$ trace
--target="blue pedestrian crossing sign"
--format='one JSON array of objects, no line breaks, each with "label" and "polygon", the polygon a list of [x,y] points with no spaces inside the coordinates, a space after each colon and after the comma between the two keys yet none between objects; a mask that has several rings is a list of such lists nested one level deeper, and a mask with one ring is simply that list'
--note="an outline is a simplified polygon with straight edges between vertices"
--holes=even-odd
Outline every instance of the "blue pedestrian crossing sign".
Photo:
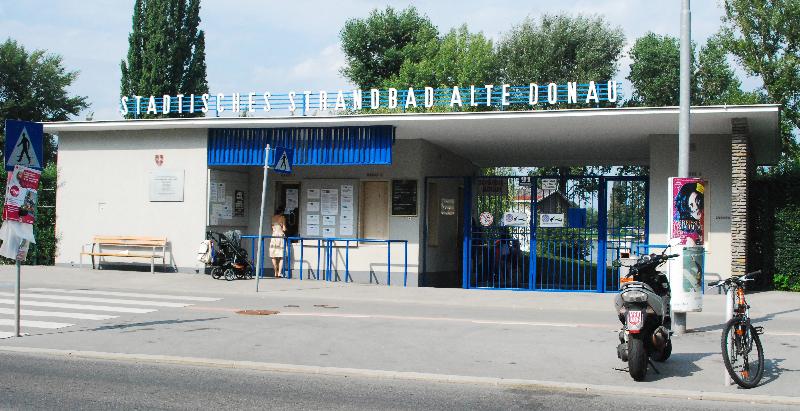
[{"label": "blue pedestrian crossing sign", "polygon": [[35,169],[40,170],[44,167],[43,150],[43,125],[39,123],[13,120],[6,120],[5,125],[5,167],[7,171],[12,171],[15,165],[20,165]]},{"label": "blue pedestrian crossing sign", "polygon": [[279,147],[275,148],[275,155],[273,156],[274,162],[272,169],[276,172],[285,174],[289,174],[292,172],[293,150]]}]

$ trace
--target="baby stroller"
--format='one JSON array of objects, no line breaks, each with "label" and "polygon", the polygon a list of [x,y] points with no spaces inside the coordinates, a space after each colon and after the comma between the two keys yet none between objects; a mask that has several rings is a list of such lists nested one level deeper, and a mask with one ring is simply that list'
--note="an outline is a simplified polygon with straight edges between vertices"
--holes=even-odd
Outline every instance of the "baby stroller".
[{"label": "baby stroller", "polygon": [[247,252],[240,246],[241,235],[239,230],[231,230],[222,234],[210,231],[206,232],[206,238],[214,243],[215,252],[210,264],[212,268],[211,271],[212,278],[217,279],[224,278],[229,281],[236,279],[252,279],[254,276],[254,268],[252,263],[247,257]]}]

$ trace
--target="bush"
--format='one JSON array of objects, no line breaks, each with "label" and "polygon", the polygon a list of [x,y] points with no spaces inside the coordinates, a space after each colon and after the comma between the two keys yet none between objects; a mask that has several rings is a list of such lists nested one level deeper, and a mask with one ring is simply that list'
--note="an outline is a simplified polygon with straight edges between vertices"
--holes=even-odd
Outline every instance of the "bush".
[{"label": "bush", "polygon": [[774,282],[775,288],[779,290],[796,291],[800,291],[800,206],[792,205],[784,208],[776,212],[775,217],[775,263]]}]

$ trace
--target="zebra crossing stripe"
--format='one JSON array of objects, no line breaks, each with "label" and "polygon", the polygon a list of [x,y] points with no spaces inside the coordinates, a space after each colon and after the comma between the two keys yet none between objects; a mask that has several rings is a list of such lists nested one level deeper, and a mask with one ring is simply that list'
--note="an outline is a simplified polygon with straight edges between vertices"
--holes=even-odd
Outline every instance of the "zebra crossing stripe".
[{"label": "zebra crossing stripe", "polygon": [[[75,324],[66,323],[62,323],[41,321],[25,320],[21,320],[19,324],[23,327],[30,328],[57,329],[72,326]],[[15,326],[15,319],[0,319],[0,326]]]},{"label": "zebra crossing stripe", "polygon": [[[129,305],[136,305],[160,307],[167,307],[178,308],[185,307],[192,304],[184,303],[175,303],[159,301],[133,300],[89,297],[53,295],[30,293],[22,293],[22,299],[25,300],[29,298],[38,299],[69,301],[99,303],[105,303]],[[14,297],[13,293],[0,292],[0,296]]]},{"label": "zebra crossing stripe", "polygon": [[[140,314],[149,313],[157,311],[156,309],[141,308],[108,306],[96,305],[77,304],[54,302],[38,301],[24,300],[20,303],[24,306],[48,307],[57,308],[83,310],[127,313],[136,313]],[[0,304],[11,305],[15,305],[15,300],[11,299],[0,299]]]},{"label": "zebra crossing stripe", "polygon": [[95,295],[103,295],[121,297],[123,297],[167,299],[185,301],[212,302],[221,300],[221,298],[205,297],[185,296],[154,294],[134,293],[95,290],[75,290],[52,288],[27,288],[26,291],[43,292],[50,292],[72,294]]},{"label": "zebra crossing stripe", "polygon": [[[75,319],[98,320],[104,320],[118,318],[118,316],[97,314],[81,313],[69,312],[49,311],[27,310],[23,309],[21,312],[21,316],[40,317],[47,317],[68,318]],[[8,314],[12,315],[15,314],[15,310],[10,308],[4,308],[0,307],[0,314]]]}]

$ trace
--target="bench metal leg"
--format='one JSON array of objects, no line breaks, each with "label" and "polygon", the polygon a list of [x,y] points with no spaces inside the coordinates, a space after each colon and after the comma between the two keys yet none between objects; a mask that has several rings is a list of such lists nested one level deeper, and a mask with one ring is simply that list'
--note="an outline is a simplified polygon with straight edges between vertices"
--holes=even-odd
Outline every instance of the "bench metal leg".
[{"label": "bench metal leg", "polygon": [[154,262],[155,256],[151,255],[151,274],[154,274]]}]

